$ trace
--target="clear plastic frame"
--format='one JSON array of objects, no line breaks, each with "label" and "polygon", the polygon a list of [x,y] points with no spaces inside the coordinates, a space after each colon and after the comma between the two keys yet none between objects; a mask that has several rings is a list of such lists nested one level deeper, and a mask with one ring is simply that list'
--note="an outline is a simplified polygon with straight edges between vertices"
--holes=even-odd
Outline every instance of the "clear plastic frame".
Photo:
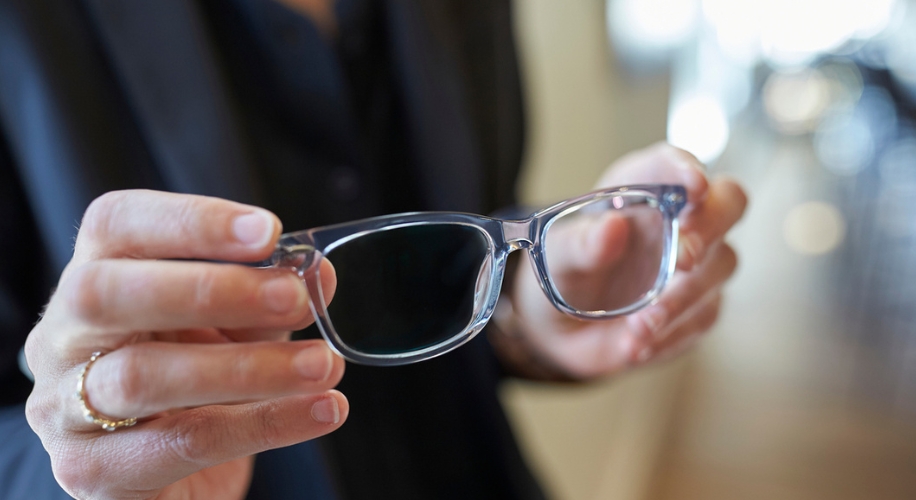
[{"label": "clear plastic frame", "polygon": [[[273,267],[293,267],[304,281],[309,292],[310,306],[323,337],[345,359],[361,364],[388,366],[418,362],[444,354],[464,344],[482,330],[492,316],[498,300],[509,254],[517,250],[526,250],[543,292],[556,309],[565,314],[585,320],[601,320],[631,313],[653,302],[674,272],[676,263],[678,228],[677,216],[686,203],[686,189],[677,185],[635,185],[603,189],[561,202],[523,218],[509,220],[464,213],[438,212],[419,212],[390,215],[285,234],[281,236],[277,249],[266,265]],[[339,277],[341,264],[335,262],[335,251],[361,241],[361,248],[386,250],[385,239],[405,228],[424,228],[411,239],[399,238],[401,245],[410,244],[418,247],[398,264],[408,270],[416,262],[417,257],[439,252],[442,246],[430,238],[469,239],[472,251],[458,254],[468,259],[475,276],[461,288],[471,295],[461,303],[468,317],[454,324],[454,332],[448,331],[420,342],[416,346],[395,344],[385,349],[363,348],[348,341],[338,333],[320,285],[320,260],[325,257],[335,264]],[[590,216],[624,210],[629,207],[651,216],[651,235],[642,239],[654,241],[652,252],[638,251],[652,254],[642,278],[647,284],[624,301],[606,308],[571,305],[550,273],[548,234],[575,216]],[[372,313],[353,306],[345,314],[358,316]],[[435,290],[424,290],[421,295],[435,294]],[[563,244],[551,243],[559,251]],[[563,233],[559,229],[555,232],[561,240]]]}]

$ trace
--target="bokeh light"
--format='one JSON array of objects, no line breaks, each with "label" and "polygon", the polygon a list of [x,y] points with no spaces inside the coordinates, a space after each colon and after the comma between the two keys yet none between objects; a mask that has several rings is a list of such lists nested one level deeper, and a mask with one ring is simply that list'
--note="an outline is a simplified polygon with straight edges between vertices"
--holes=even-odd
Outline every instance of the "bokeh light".
[{"label": "bokeh light", "polygon": [[723,52],[739,63],[750,65],[756,63],[760,53],[760,20],[761,12],[766,8],[765,3],[759,0],[702,0],[702,12],[705,20],[715,32],[718,43],[722,48]]},{"label": "bokeh light", "polygon": [[830,81],[814,68],[790,72],[775,72],[768,77],[763,89],[763,100],[764,108],[773,123],[780,131],[790,134],[799,134],[813,131],[820,118],[830,103],[831,94]]},{"label": "bokeh light", "polygon": [[806,255],[820,255],[828,253],[835,249],[843,242],[846,231],[846,224],[838,209],[832,204],[816,201],[812,201],[795,206],[786,216],[783,227],[784,238],[788,246],[795,252]]},{"label": "bokeh light", "polygon": [[608,28],[617,45],[648,58],[676,47],[695,34],[698,12],[697,0],[611,0],[608,5],[607,14]]},{"label": "bokeh light", "polygon": [[814,145],[816,154],[826,169],[838,175],[856,175],[873,163],[876,157],[878,146],[883,143],[892,135],[896,133],[897,124],[896,113],[892,99],[884,89],[875,87],[866,87],[857,103],[853,106],[837,106],[825,116],[815,134]]},{"label": "bokeh light", "polygon": [[838,175],[847,176],[856,175],[867,167],[874,158],[876,145],[874,137],[868,123],[864,120],[862,115],[853,112],[837,111],[825,119],[822,125],[817,131],[814,140],[815,150],[818,158],[826,169]]},{"label": "bokeh light", "polygon": [[669,117],[668,128],[668,141],[673,145],[689,151],[704,163],[711,163],[721,155],[729,139],[730,131],[727,116],[721,104],[714,98],[707,96],[692,96],[679,101],[673,104]]},{"label": "bokeh light", "polygon": [[[810,498],[826,491],[838,500],[916,498],[916,483],[909,476],[881,471],[913,470],[916,451],[916,177],[916,0],[699,0],[694,35],[682,35],[680,46],[664,46],[666,65],[635,76],[670,82],[667,131],[669,140],[713,164],[711,169],[739,179],[752,199],[744,224],[731,237],[744,263],[730,288],[730,301],[718,332],[725,339],[702,352],[703,374],[691,424],[682,424],[675,453],[666,453],[666,471],[659,499],[678,499],[689,489],[699,498],[721,500],[751,497],[763,490],[778,498]],[[777,395],[743,417],[734,415],[763,394]],[[753,445],[745,442],[747,435],[760,438]],[[884,436],[866,443],[862,436]]]},{"label": "bokeh light", "polygon": [[762,13],[760,34],[762,50],[768,62],[775,66],[797,66],[809,63],[819,54],[836,50],[851,39],[871,37],[879,33],[888,25],[897,0],[770,0]]},{"label": "bokeh light", "polygon": [[858,100],[863,81],[854,63],[843,55],[887,67],[904,89],[916,98],[916,21],[916,9],[903,0],[608,0],[607,24],[615,49],[635,68],[652,67],[678,53],[679,64],[674,67],[668,138],[711,162],[724,150],[723,137],[728,141],[730,123],[749,103],[750,76],[762,61],[774,71],[766,80],[763,92],[763,108],[778,131],[792,135],[817,131],[818,156],[834,172],[843,175],[858,173],[874,158],[875,125],[861,116],[837,110]]}]

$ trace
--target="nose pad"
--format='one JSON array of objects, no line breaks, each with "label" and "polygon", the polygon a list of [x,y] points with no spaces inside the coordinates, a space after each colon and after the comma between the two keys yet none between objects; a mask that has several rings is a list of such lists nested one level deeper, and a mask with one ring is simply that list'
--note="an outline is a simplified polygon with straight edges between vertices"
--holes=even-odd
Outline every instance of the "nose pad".
[{"label": "nose pad", "polygon": [[476,281],[474,293],[474,308],[475,314],[479,311],[488,296],[492,266],[492,257],[488,255],[481,265]]}]

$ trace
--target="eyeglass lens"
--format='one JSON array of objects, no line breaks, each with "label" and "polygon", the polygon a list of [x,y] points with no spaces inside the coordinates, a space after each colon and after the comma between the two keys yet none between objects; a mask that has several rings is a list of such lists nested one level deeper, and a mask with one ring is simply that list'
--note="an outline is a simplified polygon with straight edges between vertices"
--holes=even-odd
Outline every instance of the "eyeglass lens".
[{"label": "eyeglass lens", "polygon": [[665,251],[665,220],[656,198],[641,193],[622,193],[609,197],[599,199],[570,211],[553,220],[542,243],[551,280],[559,295],[571,308],[586,312],[616,311],[635,304],[652,292],[660,275]]},{"label": "eyeglass lens", "polygon": [[490,253],[488,240],[480,229],[470,226],[447,224],[406,226],[370,233],[348,240],[326,253],[335,267],[338,283],[336,293],[328,308],[328,315],[341,341],[354,350],[371,356],[411,352],[441,343],[465,330],[474,318],[476,301],[480,299],[480,286],[489,280]]},{"label": "eyeglass lens", "polygon": [[[476,318],[487,295],[493,263],[490,242],[483,229],[474,226],[448,223],[432,223],[394,227],[355,236],[328,250],[325,254],[335,266],[338,282],[335,296],[328,306],[328,317],[342,343],[354,351],[368,355],[404,354],[439,345],[465,331]],[[615,312],[639,303],[657,288],[668,249],[668,224],[655,196],[642,192],[626,192],[598,198],[557,215],[549,223],[540,244],[550,281],[556,293],[566,305],[581,312],[596,313]]]}]

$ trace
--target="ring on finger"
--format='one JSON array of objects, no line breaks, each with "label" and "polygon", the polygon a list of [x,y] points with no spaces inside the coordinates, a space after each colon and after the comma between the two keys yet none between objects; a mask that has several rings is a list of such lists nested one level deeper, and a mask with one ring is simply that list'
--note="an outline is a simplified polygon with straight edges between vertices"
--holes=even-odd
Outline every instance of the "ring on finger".
[{"label": "ring on finger", "polygon": [[81,371],[78,378],[77,385],[76,397],[81,407],[81,410],[86,421],[100,426],[107,431],[113,431],[119,428],[134,426],[137,422],[137,418],[133,417],[125,419],[115,419],[102,415],[90,406],[85,388],[85,380],[90,368],[104,354],[101,352],[95,352],[91,356],[88,362]]}]

